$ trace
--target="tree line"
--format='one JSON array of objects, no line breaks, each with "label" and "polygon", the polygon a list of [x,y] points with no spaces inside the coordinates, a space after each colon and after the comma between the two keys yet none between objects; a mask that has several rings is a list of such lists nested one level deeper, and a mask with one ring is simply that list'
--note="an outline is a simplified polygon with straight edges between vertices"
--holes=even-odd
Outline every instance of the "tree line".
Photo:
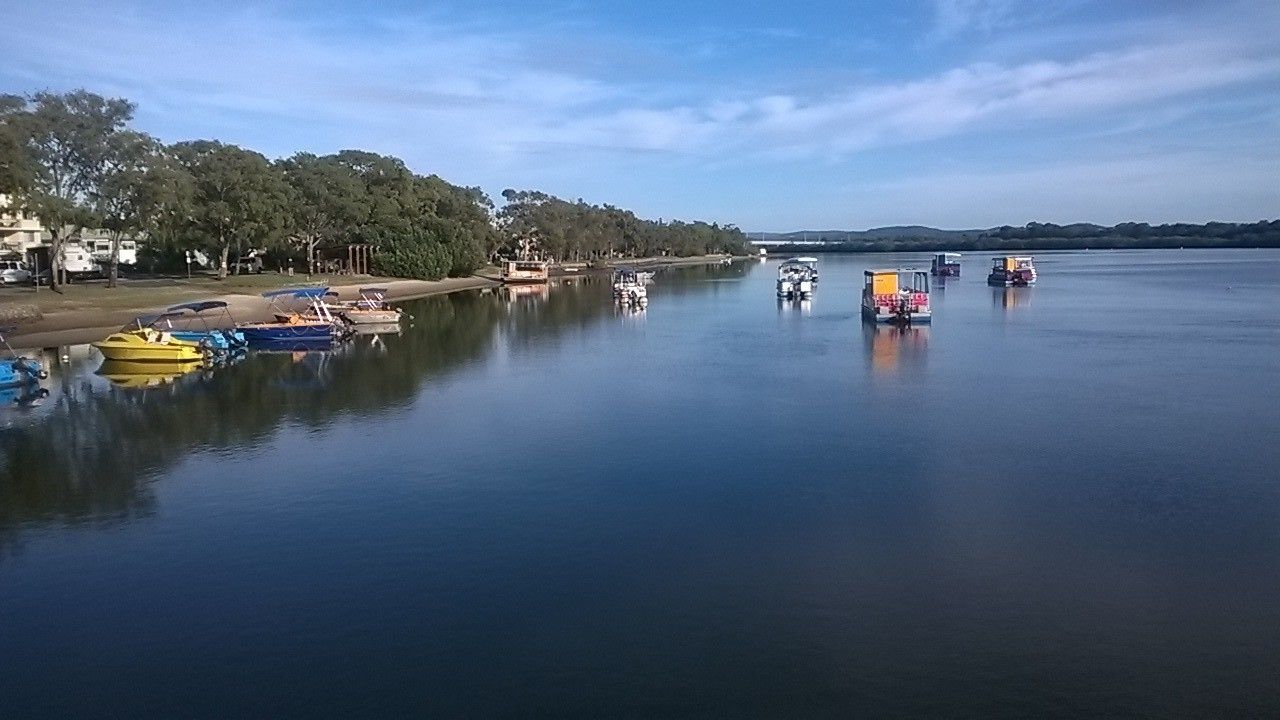
[{"label": "tree line", "polygon": [[[589,260],[603,257],[745,251],[745,237],[737,228],[704,223],[651,222],[614,207],[572,203],[542,193],[505,191],[506,206],[499,210],[480,188],[456,186],[437,176],[414,173],[398,158],[353,149],[323,156],[302,152],[275,161],[253,150],[209,139],[167,144],[130,126],[136,106],[130,101],[80,90],[66,93],[40,92],[25,96],[0,95],[0,193],[6,201],[1,210],[37,216],[50,236],[50,258],[59,263],[63,246],[87,229],[104,230],[112,242],[107,284],[116,285],[121,239],[144,239],[146,252],[161,266],[181,265],[186,251],[198,250],[217,260],[219,278],[238,270],[241,255],[260,249],[282,264],[300,261],[312,272],[325,249],[356,243],[374,246],[374,271],[389,276],[429,279],[470,274],[487,262],[532,245],[552,260]],[[62,280],[55,266],[54,285]]]},{"label": "tree line", "polygon": [[898,252],[921,251],[1101,249],[1225,248],[1280,248],[1280,219],[1253,223],[1208,222],[1204,224],[1176,223],[1156,225],[1129,222],[1106,226],[1083,223],[1065,225],[1032,222],[1022,226],[1007,226],[978,231],[933,231],[927,235],[903,235],[894,237],[835,239],[820,245],[799,244],[774,246],[779,250],[798,249],[833,252]]}]

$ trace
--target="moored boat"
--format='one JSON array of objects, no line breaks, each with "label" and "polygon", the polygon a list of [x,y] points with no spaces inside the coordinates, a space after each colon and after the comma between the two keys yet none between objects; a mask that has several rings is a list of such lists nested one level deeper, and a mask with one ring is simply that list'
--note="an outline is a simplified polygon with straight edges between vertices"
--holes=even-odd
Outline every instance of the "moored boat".
[{"label": "moored boat", "polygon": [[149,327],[145,327],[133,330],[123,330],[112,334],[103,340],[90,344],[109,360],[144,362],[162,362],[203,361],[206,357],[206,350],[197,342],[177,339],[168,333]]},{"label": "moored boat", "polygon": [[618,303],[641,306],[646,305],[648,301],[645,281],[641,279],[640,273],[629,267],[620,267],[613,270],[612,283],[613,294]]},{"label": "moored boat", "polygon": [[36,384],[41,380],[48,377],[48,373],[37,360],[17,355],[0,334],[0,341],[8,351],[10,357],[0,358],[0,388],[15,388]]},{"label": "moored boat", "polygon": [[862,293],[861,312],[864,321],[882,324],[909,325],[931,323],[929,276],[926,271],[909,268],[868,270],[864,271],[864,287]]},{"label": "moored boat", "polygon": [[777,288],[777,296],[782,299],[808,299],[812,297],[816,286],[817,279],[816,258],[808,257],[798,257],[787,260],[780,264],[778,271]]},{"label": "moored boat", "polygon": [[1027,286],[1037,283],[1037,274],[1032,257],[1026,256],[1003,256],[993,258],[993,266],[987,280],[989,285],[998,286]]},{"label": "moored boat", "polygon": [[[175,305],[166,310],[166,318],[169,326],[168,330],[175,338],[203,342],[216,351],[229,352],[247,347],[247,339],[241,331],[235,329],[236,323],[230,312],[228,302],[217,300],[207,300]],[[227,327],[214,327],[205,313],[211,310],[222,310]],[[201,329],[173,328],[173,322],[189,322],[197,319],[202,325]]]},{"label": "moored boat", "polygon": [[301,340],[310,341],[331,341],[334,337],[344,335],[346,330],[337,327],[337,321],[322,300],[329,288],[318,287],[264,292],[263,297],[268,298],[274,306],[278,302],[289,299],[310,301],[310,306],[307,316],[291,310],[276,312],[276,320],[272,321],[241,324],[236,328],[246,339],[250,345]]},{"label": "moored boat", "polygon": [[501,272],[501,278],[504,283],[549,283],[549,264],[547,260],[524,259],[508,259],[503,261],[500,268]]},{"label": "moored boat", "polygon": [[932,260],[930,272],[933,276],[945,277],[950,276],[958,277],[961,273],[961,264],[960,266],[961,255],[957,253],[946,252],[936,254]]},{"label": "moored boat", "polygon": [[390,305],[385,299],[388,290],[384,288],[360,288],[358,299],[339,310],[341,316],[349,322],[356,325],[383,325],[399,323],[403,316],[403,311]]}]

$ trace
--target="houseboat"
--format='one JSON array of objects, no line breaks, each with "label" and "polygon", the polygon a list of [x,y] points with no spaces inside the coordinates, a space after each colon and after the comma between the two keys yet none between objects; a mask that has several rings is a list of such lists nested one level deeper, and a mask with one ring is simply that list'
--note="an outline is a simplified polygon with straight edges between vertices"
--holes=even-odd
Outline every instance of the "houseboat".
[{"label": "houseboat", "polygon": [[501,278],[504,283],[547,283],[549,279],[549,263],[544,260],[520,259],[509,259],[503,261],[501,265]]},{"label": "houseboat", "polygon": [[641,273],[632,268],[626,267],[621,267],[614,270],[612,278],[612,289],[615,300],[621,304],[641,306],[648,304],[647,289],[645,285],[646,280]]},{"label": "houseboat", "polygon": [[777,288],[777,296],[782,299],[808,299],[812,297],[817,281],[816,258],[802,257],[787,260],[780,264],[778,271]]},{"label": "houseboat", "polygon": [[989,285],[998,286],[1029,286],[1036,282],[1037,276],[1032,257],[1003,256],[993,258],[993,266],[987,280]]},{"label": "houseboat", "polygon": [[909,326],[915,324],[926,324],[931,322],[931,313],[929,293],[929,275],[926,271],[914,269],[880,269],[865,271],[861,308],[862,315],[865,321],[880,324],[891,324]]},{"label": "houseboat", "polygon": [[961,255],[957,253],[938,253],[933,258],[930,271],[931,275],[941,277],[953,276],[958,277],[961,273],[961,268],[960,263]]}]

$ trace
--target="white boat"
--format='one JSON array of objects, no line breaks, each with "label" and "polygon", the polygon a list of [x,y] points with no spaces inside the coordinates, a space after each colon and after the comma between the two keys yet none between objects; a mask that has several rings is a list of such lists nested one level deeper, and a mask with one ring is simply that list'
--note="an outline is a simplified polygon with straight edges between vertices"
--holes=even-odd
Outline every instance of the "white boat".
[{"label": "white boat", "polygon": [[777,294],[780,299],[811,299],[817,282],[816,258],[804,257],[797,257],[785,261],[778,267]]},{"label": "white boat", "polygon": [[[647,289],[640,273],[633,269],[624,267],[614,269],[612,283],[613,294],[616,301],[622,304],[642,306],[647,304]],[[645,273],[651,277],[653,273]]]}]

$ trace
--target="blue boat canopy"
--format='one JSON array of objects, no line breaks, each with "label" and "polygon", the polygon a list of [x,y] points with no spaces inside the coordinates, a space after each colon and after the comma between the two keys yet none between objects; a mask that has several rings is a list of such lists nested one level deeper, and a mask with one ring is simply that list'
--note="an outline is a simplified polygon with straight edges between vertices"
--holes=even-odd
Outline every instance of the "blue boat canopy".
[{"label": "blue boat canopy", "polygon": [[262,297],[269,298],[288,296],[299,298],[313,299],[322,297],[330,290],[326,287],[314,287],[312,288],[305,288],[285,289],[270,291],[262,293]]},{"label": "blue boat canopy", "polygon": [[208,301],[200,301],[176,305],[168,308],[166,312],[175,312],[185,310],[190,310],[195,313],[199,313],[210,309],[227,307],[229,304],[223,301],[212,300]]}]

